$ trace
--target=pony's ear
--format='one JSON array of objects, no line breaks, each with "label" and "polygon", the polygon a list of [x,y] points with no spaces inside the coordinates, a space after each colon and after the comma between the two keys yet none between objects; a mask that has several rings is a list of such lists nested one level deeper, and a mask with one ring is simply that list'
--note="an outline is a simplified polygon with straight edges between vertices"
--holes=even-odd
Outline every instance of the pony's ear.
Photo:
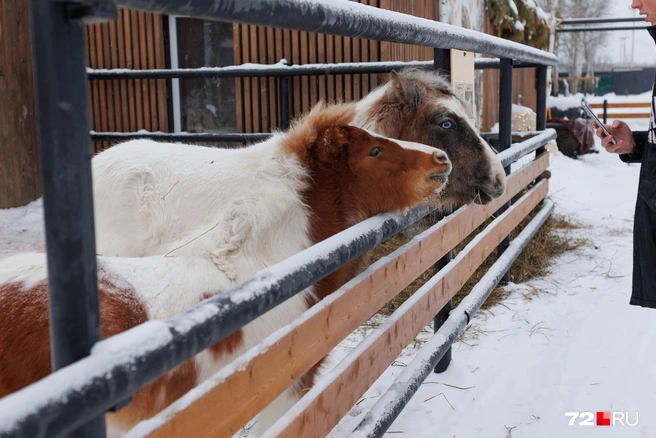
[{"label": "pony's ear", "polygon": [[421,91],[415,82],[402,76],[394,70],[390,72],[390,80],[393,92],[398,100],[414,108],[418,107],[422,101],[422,95]]},{"label": "pony's ear", "polygon": [[346,132],[342,127],[336,126],[330,126],[319,134],[313,146],[314,154],[321,163],[331,164],[337,162],[348,142]]}]

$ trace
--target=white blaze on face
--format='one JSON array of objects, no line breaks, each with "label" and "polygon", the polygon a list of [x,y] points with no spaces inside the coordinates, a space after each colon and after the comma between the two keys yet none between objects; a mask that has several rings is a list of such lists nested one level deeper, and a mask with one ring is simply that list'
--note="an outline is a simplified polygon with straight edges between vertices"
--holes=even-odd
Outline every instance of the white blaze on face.
[{"label": "white blaze on face", "polygon": [[414,150],[424,152],[433,156],[437,151],[442,152],[441,150],[433,147],[418,143],[393,139],[390,140],[398,144],[403,148],[409,150]]}]

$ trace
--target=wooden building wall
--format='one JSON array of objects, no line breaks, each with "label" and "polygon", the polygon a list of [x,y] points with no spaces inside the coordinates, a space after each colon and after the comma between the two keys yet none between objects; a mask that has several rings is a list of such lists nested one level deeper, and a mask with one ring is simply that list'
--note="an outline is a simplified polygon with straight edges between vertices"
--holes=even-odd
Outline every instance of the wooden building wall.
[{"label": "wooden building wall", "polygon": [[[166,55],[167,49],[164,30],[164,19],[162,15],[119,9],[117,20],[86,27],[86,42],[88,66],[97,69],[122,68],[135,69],[166,68]],[[133,132],[142,129],[149,131],[169,132],[167,80],[111,80],[89,81],[89,97],[91,130],[99,131]],[[94,142],[94,151],[97,152],[109,146],[109,142]]]},{"label": "wooden building wall", "polygon": [[0,209],[22,206],[38,198],[41,194],[40,172],[36,120],[35,93],[33,74],[29,6],[29,0],[0,1]]},{"label": "wooden building wall", "polygon": [[[266,27],[234,24],[234,37],[235,64],[250,63],[275,63],[284,58],[291,64],[356,62],[363,61],[380,61],[429,60],[433,58],[433,49],[408,45],[277,29]],[[291,119],[307,111],[321,99],[329,101],[341,100],[345,101],[358,100],[387,79],[387,75],[371,74],[356,74],[352,75],[339,75],[295,77],[289,83],[289,110]],[[280,127],[280,93],[278,80],[273,78],[237,79],[236,86],[237,126],[238,132],[267,132]],[[356,0],[360,3],[431,19],[437,19],[437,2],[427,2],[423,0]]]}]

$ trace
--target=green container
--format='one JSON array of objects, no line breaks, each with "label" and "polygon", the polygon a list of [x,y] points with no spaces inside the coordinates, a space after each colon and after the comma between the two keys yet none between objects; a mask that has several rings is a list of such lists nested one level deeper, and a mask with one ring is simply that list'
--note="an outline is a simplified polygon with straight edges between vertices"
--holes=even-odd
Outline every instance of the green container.
[{"label": "green container", "polygon": [[596,75],[599,79],[598,87],[596,93],[599,97],[609,93],[613,92],[614,88],[614,83],[612,75],[606,75],[600,74],[602,75]]}]

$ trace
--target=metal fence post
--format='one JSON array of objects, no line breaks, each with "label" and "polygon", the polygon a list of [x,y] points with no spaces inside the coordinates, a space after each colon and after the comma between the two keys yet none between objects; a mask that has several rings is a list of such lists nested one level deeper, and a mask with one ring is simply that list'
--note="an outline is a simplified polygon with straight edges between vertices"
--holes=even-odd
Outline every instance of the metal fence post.
[{"label": "metal fence post", "polygon": [[[38,118],[48,270],[50,338],[53,370],[57,370],[87,356],[93,344],[100,340],[100,323],[98,299],[91,172],[91,146],[89,132],[86,67],[83,18],[97,12],[92,6],[54,1],[30,0],[35,81],[37,93]],[[81,437],[105,437],[105,416],[100,416],[74,430],[70,436]],[[111,7],[99,12],[111,13]]]},{"label": "metal fence post", "polygon": [[[280,76],[280,111],[281,129],[286,131],[289,127],[289,76]],[[283,64],[287,66],[288,64],[286,60],[283,60]]]},{"label": "metal fence post", "polygon": [[[499,152],[503,151],[511,147],[512,141],[512,84],[513,60],[508,58],[500,58],[499,101]],[[497,247],[497,255],[500,257],[510,244],[510,238],[506,237]],[[506,271],[499,284],[507,284],[510,280],[510,271]],[[499,209],[496,214],[498,215],[502,213],[510,207],[511,203],[509,200],[504,206]],[[510,173],[511,168],[508,165],[505,169],[506,174]]]},{"label": "metal fence post", "polygon": [[[448,49],[434,49],[434,69],[450,77],[451,71],[451,51]],[[452,308],[452,302],[450,299],[434,318],[434,332],[437,332],[447,319]],[[435,373],[440,373],[445,371],[448,367],[451,361],[453,351],[449,348],[434,369]],[[433,275],[435,275],[452,260],[452,251],[448,251],[433,267]],[[450,211],[433,212],[433,220],[435,224],[446,215],[450,214]]]},{"label": "metal fence post", "polygon": [[607,124],[608,112],[608,102],[609,101],[605,100],[603,102],[603,123],[606,124]]}]

